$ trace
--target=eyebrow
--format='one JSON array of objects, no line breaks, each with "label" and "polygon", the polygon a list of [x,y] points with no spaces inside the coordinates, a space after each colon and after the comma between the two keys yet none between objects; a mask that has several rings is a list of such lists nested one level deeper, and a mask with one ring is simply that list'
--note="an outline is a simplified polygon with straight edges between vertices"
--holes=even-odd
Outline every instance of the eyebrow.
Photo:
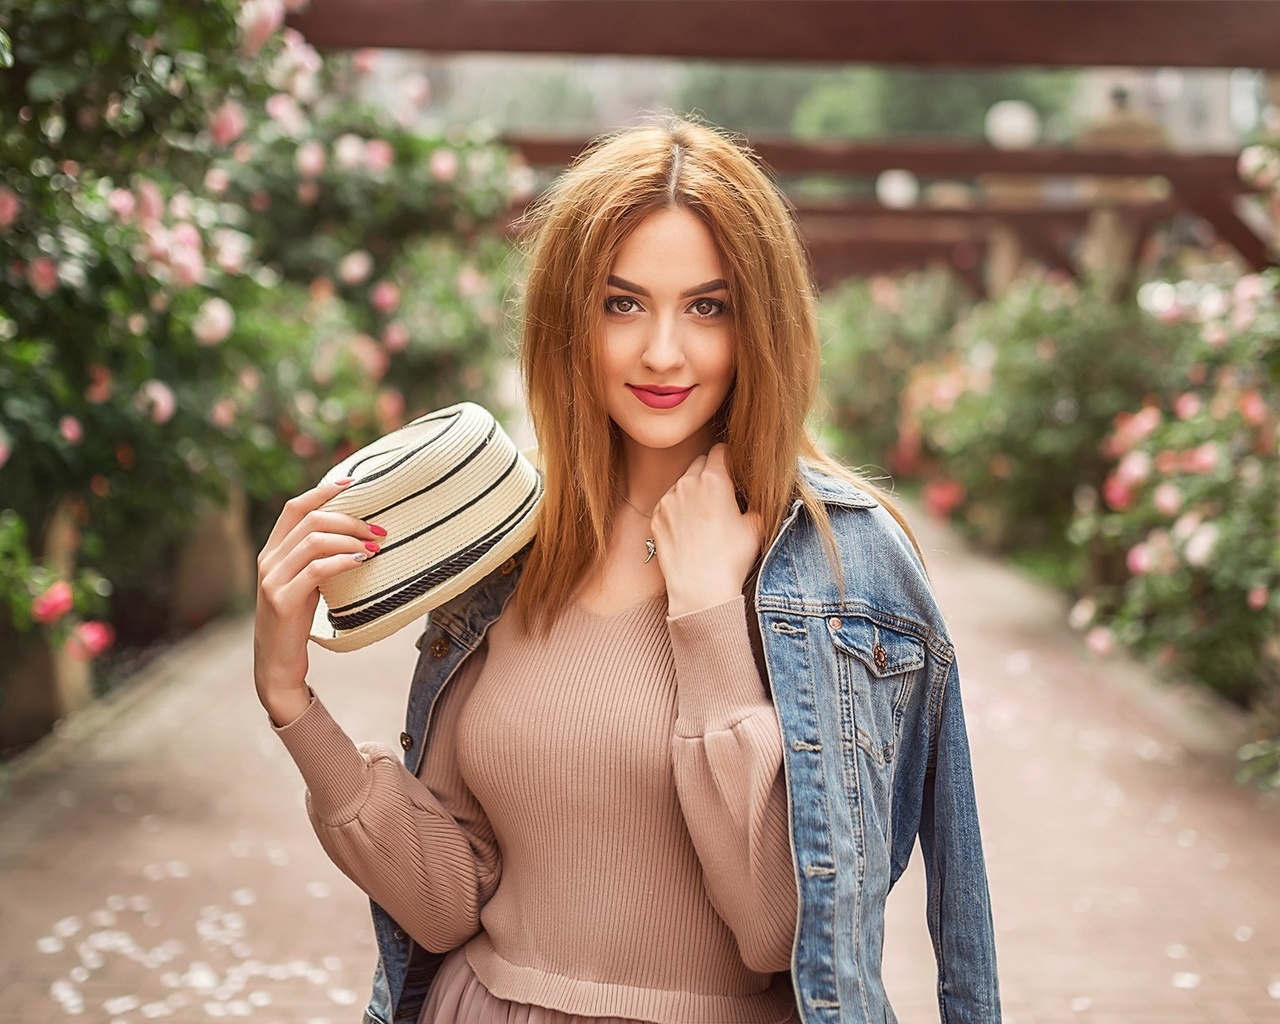
[{"label": "eyebrow", "polygon": [[[716,291],[727,290],[727,282],[723,279],[715,279],[685,290],[680,293],[679,298],[687,298]],[[650,292],[645,288],[614,275],[608,275],[607,283],[616,288],[648,298],[652,297]]]}]

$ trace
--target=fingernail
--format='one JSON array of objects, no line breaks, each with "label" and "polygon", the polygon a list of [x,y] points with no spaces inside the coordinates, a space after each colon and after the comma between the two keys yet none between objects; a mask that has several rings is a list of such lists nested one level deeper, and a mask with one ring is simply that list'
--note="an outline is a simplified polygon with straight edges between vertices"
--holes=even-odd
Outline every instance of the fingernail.
[{"label": "fingernail", "polygon": [[372,556],[366,552],[358,552],[351,555],[354,562],[363,562]]},{"label": "fingernail", "polygon": [[387,536],[387,530],[379,525],[370,523],[371,524],[367,524],[370,530],[375,536],[382,537]]},{"label": "fingernail", "polygon": [[354,478],[347,477],[334,481],[335,486],[347,486],[354,482]]},{"label": "fingernail", "polygon": [[376,554],[381,550],[379,544],[372,542],[365,542],[364,547],[372,554]]}]

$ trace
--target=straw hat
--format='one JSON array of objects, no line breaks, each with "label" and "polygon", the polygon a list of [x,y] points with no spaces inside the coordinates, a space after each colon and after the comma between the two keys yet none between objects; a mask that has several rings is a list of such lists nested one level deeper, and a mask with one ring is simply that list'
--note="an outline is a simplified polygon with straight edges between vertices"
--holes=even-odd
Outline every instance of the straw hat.
[{"label": "straw hat", "polygon": [[382,639],[471,587],[526,545],[534,534],[535,516],[542,494],[542,479],[487,410],[473,403],[462,403],[419,418],[349,456],[324,475],[327,482],[351,476],[355,481],[323,506],[381,525],[389,531],[377,555],[323,584],[310,639],[333,651],[351,651]]}]

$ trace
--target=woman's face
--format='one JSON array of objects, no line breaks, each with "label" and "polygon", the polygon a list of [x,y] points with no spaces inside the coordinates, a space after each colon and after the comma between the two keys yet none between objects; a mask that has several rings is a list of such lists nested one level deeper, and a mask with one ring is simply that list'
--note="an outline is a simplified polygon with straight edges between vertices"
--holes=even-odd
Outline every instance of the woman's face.
[{"label": "woman's face", "polygon": [[602,357],[606,408],[624,436],[624,447],[664,450],[686,448],[690,458],[707,451],[714,442],[711,420],[729,393],[735,372],[728,287],[712,235],[703,222],[689,210],[664,209],[645,218],[622,245],[610,270],[606,290]]}]

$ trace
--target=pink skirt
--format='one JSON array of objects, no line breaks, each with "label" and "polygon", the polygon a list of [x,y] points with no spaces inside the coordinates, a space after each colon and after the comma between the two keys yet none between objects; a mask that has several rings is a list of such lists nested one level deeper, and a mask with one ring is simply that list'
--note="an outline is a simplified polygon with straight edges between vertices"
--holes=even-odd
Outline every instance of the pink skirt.
[{"label": "pink skirt", "polygon": [[602,1018],[577,1015],[534,1005],[509,1001],[493,996],[474,975],[461,947],[451,952],[440,967],[419,1020],[419,1024],[646,1024],[639,1021],[615,1017]]}]

